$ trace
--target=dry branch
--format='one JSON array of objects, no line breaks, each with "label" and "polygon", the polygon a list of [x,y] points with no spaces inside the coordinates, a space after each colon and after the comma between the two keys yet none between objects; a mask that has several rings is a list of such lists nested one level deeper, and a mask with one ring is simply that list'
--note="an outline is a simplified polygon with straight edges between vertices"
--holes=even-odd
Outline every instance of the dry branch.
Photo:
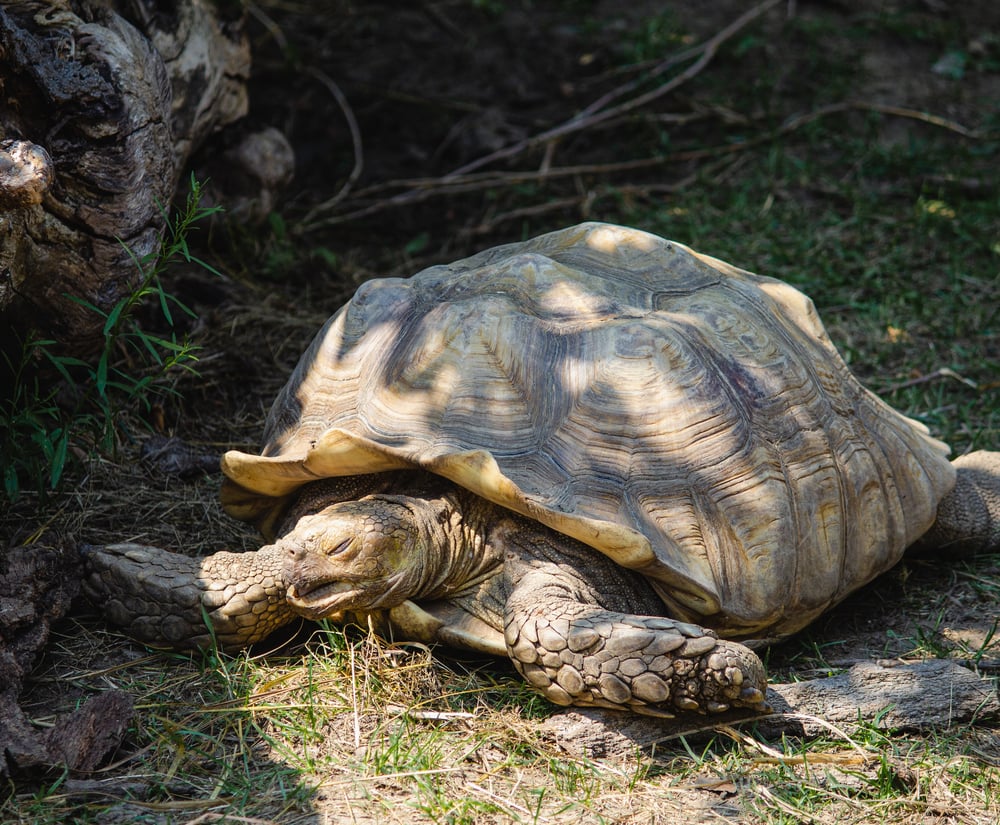
[{"label": "dry branch", "polygon": [[[849,100],[821,107],[788,120],[776,129],[740,142],[683,150],[656,156],[609,163],[587,164],[508,172],[452,173],[441,177],[403,179],[376,184],[353,193],[355,202],[395,189],[404,188],[403,192],[383,198],[339,215],[320,217],[323,207],[313,209],[299,228],[304,234],[322,227],[349,222],[393,208],[419,203],[430,199],[527,183],[557,180],[561,178],[588,176],[608,176],[672,164],[690,162],[736,154],[770,143],[822,118],[848,111],[870,111],[894,117],[910,119],[950,131],[970,139],[986,139],[994,136],[969,128],[955,121],[907,107],[885,105],[873,102]],[[679,183],[672,186],[679,189],[683,184]],[[580,198],[571,201],[578,204]]]},{"label": "dry branch", "polygon": [[770,739],[786,736],[833,736],[850,740],[850,730],[861,722],[885,730],[909,731],[943,729],[959,723],[984,722],[1000,718],[1000,702],[993,684],[951,660],[929,660],[902,664],[860,663],[837,676],[789,684],[772,685],[768,691],[768,702],[776,709],[773,715],[751,718],[744,713],[732,713],[705,719],[701,726],[685,721],[624,715],[610,711],[572,709],[547,719],[543,727],[560,748],[571,753],[591,757],[622,756],[682,737],[710,734],[737,720],[754,722]]},{"label": "dry branch", "polygon": [[[615,128],[700,74],[714,59],[722,45],[766,13],[778,6],[782,0],[767,0],[752,7],[699,46],[674,54],[644,70],[643,74],[604,93],[568,120],[480,157],[441,176],[392,180],[351,191],[359,176],[361,165],[361,136],[348,103],[328,79],[319,78],[335,96],[351,130],[356,165],[336,196],[312,208],[297,229],[301,233],[362,219],[393,208],[410,206],[438,197],[446,197],[528,183],[592,176],[611,176],[678,163],[688,163],[735,154],[770,143],[824,117],[850,111],[869,111],[887,116],[913,120],[972,139],[992,137],[950,119],[908,107],[861,100],[848,100],[823,106],[745,140],[608,163],[555,166],[552,159],[562,139],[590,130]],[[494,163],[527,155],[539,149],[544,150],[540,165],[530,170],[499,171],[479,171]],[[715,106],[710,112],[650,116],[681,123],[715,114],[727,122],[751,123],[751,119]],[[685,70],[645,92],[637,92],[685,61],[692,61]],[[554,201],[561,206],[586,208],[587,193]],[[475,231],[504,219],[482,220]],[[691,177],[671,185],[672,189],[681,189]],[[335,207],[346,202],[352,206],[338,214]],[[516,210],[508,214],[512,217],[536,213]]]},{"label": "dry branch", "polygon": [[[699,74],[713,60],[721,46],[748,25],[784,0],[766,0],[746,12],[701,45],[665,59],[641,78],[629,82],[603,95],[567,121],[490,153],[454,170],[431,183],[435,195],[457,193],[468,190],[460,188],[469,180],[470,173],[495,162],[518,156],[542,146],[551,146],[561,139],[588,129],[648,105],[673,91]],[[406,191],[381,202],[344,214],[321,217],[323,213],[342,198],[337,197],[313,209],[300,227],[303,232],[364,217],[387,208],[420,202],[428,196],[421,184],[419,188]],[[609,108],[604,107],[664,73],[672,67],[690,58],[698,58],[683,71],[658,87]],[[544,162],[541,169],[535,176],[546,178],[567,172],[549,169]],[[639,161],[643,165],[648,165],[648,161]],[[482,189],[495,184],[487,183]]]},{"label": "dry branch", "polygon": [[346,197],[363,171],[363,148],[361,132],[351,107],[346,97],[338,85],[325,73],[311,66],[307,72],[325,86],[343,113],[351,135],[354,163],[351,171],[345,182],[333,197],[311,210],[304,220],[307,224],[313,215],[329,210]]},{"label": "dry branch", "polygon": [[[469,163],[444,176],[444,180],[451,180],[499,160],[521,154],[542,144],[549,143],[644,106],[664,96],[698,75],[712,60],[722,45],[745,27],[784,0],[765,0],[742,15],[699,47],[686,53],[690,56],[699,55],[697,60],[682,72],[657,88],[608,109],[603,108],[606,103],[630,90],[633,84],[629,84],[618,94],[613,92],[594,102],[581,113],[560,125],[496,151]],[[679,60],[673,58],[666,61],[651,72],[649,77],[656,77]]]}]

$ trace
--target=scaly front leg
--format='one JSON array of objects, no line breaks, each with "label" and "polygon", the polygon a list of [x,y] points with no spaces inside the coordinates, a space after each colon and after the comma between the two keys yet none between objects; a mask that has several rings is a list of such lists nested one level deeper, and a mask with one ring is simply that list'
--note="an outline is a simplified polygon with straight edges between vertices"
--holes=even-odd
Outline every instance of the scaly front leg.
[{"label": "scaly front leg", "polygon": [[672,715],[676,712],[717,713],[736,706],[765,711],[766,673],[758,656],[744,645],[720,639],[708,629],[662,617],[631,614],[602,608],[587,587],[581,594],[580,582],[574,570],[563,565],[533,563],[512,585],[506,606],[505,637],[509,655],[526,680],[552,701],[561,705],[600,706],[656,715]]},{"label": "scaly front leg", "polygon": [[136,543],[81,547],[87,570],[82,589],[109,621],[122,627],[128,635],[149,645],[174,648],[203,648],[211,646],[213,637],[221,648],[238,648],[257,642],[295,617],[285,598],[287,588],[282,569],[286,554],[270,544],[255,552],[235,553],[223,551],[204,558],[195,558]]}]

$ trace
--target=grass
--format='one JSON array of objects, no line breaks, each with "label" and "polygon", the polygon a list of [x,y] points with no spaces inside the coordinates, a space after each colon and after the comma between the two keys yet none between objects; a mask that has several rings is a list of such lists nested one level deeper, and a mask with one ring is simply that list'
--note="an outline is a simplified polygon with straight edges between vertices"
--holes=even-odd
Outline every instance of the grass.
[{"label": "grass", "polygon": [[[974,55],[950,88],[948,117],[985,132],[1000,123],[994,101],[976,97],[977,82],[995,78],[994,43],[968,50],[976,32],[914,12],[859,13],[847,27],[834,13],[815,10],[790,24],[774,17],[733,44],[670,106],[727,113],[676,127],[638,116],[625,132],[583,137],[558,151],[639,155],[761,140],[748,148],[640,173],[494,188],[481,199],[456,197],[440,210],[419,208],[302,239],[293,210],[271,221],[271,235],[240,240],[232,275],[249,281],[262,266],[267,286],[251,285],[205,333],[199,381],[186,381],[171,420],[210,451],[254,443],[267,405],[308,339],[351,284],[380,272],[406,272],[491,242],[531,235],[587,217],[635,224],[748,268],[794,282],[813,297],[833,337],[864,382],[960,450],[1000,446],[1000,205],[996,139],[970,139],[916,118],[847,110],[778,135],[781,123],[834,101],[885,93],[865,56],[903,53],[926,68],[956,46]],[[92,776],[21,777],[0,792],[0,820],[5,823],[414,822],[455,823],[809,822],[994,823],[1000,815],[1000,749],[997,722],[918,733],[888,730],[872,719],[819,738],[770,740],[752,728],[712,731],[660,744],[653,753],[604,758],[563,749],[550,726],[555,710],[500,664],[451,658],[447,652],[386,643],[359,629],[312,628],[276,653],[191,657],[143,652],[85,617],[63,624],[33,680],[29,697],[39,726],[94,691],[118,687],[136,697],[137,716],[116,762]],[[1000,556],[958,561],[930,557],[910,560],[766,657],[774,679],[806,679],[837,673],[857,659],[955,657],[997,679]],[[68,468],[67,492],[39,522],[30,493],[0,519],[12,534],[28,518],[37,529],[97,542],[128,539],[195,551],[254,546],[254,535],[222,516],[215,498],[216,480],[168,480],[125,460],[93,459],[82,469]],[[645,59],[698,24],[677,14],[640,21],[614,51],[624,61]],[[577,202],[555,211],[490,224],[498,215],[580,194]],[[580,21],[593,38],[608,29],[600,20]],[[489,3],[491,21],[513,4]],[[656,187],[682,179],[690,182],[667,192]]]},{"label": "grass", "polygon": [[[72,672],[74,683],[122,688],[136,697],[139,714],[127,746],[126,763],[87,782],[69,778],[4,800],[4,822],[68,821],[102,822],[112,798],[118,814],[138,822],[237,821],[243,815],[265,822],[310,822],[319,810],[336,820],[350,810],[363,821],[498,822],[625,822],[654,801],[664,812],[695,804],[714,809],[735,798],[751,821],[790,822],[806,816],[820,822],[862,815],[900,821],[943,805],[958,822],[982,822],[967,812],[997,810],[997,773],[976,750],[976,732],[959,729],[924,738],[899,736],[864,723],[838,739],[763,743],[748,735],[703,737],[658,750],[655,759],[598,760],[557,752],[513,703],[483,701],[477,681],[417,648],[391,646],[370,635],[319,631],[303,648],[280,658],[146,656],[121,665]],[[62,640],[77,661],[111,643],[100,632],[72,627]]]}]

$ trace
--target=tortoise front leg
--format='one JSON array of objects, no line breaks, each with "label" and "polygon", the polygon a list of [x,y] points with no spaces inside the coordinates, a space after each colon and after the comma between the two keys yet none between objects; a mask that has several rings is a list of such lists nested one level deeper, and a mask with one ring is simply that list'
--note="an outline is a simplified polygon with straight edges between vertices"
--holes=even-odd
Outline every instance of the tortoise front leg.
[{"label": "tortoise front leg", "polygon": [[[717,638],[713,631],[664,617],[634,614],[607,608],[590,584],[597,579],[603,587],[607,574],[622,578],[624,571],[608,569],[608,563],[595,556],[594,561],[585,565],[590,582],[578,575],[581,565],[530,561],[507,556],[504,575],[513,575],[506,606],[505,639],[510,657],[525,680],[558,705],[600,706],[656,715],[671,715],[675,712],[717,713],[739,706],[765,711],[766,673],[758,656],[746,646]],[[595,565],[606,569],[595,573]],[[637,578],[630,579],[635,588]]]},{"label": "tortoise front leg", "polygon": [[195,558],[144,545],[126,543],[113,545],[81,547],[87,569],[82,589],[111,623],[121,626],[129,636],[154,646],[177,648],[207,648],[214,642],[223,648],[240,648],[260,640],[295,617],[287,602],[283,568],[286,553],[269,544],[256,552],[236,553],[222,551],[203,558]]}]

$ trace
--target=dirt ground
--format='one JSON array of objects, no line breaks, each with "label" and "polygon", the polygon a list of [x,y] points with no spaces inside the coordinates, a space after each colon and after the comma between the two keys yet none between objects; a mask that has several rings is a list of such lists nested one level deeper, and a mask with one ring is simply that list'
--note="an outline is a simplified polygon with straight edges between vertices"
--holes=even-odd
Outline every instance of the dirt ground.
[{"label": "dirt ground", "polygon": [[[735,148],[769,124],[773,135],[823,106],[861,100],[867,105],[832,115],[848,124],[880,109],[905,108],[907,114],[883,119],[871,139],[887,147],[918,139],[928,124],[914,113],[931,112],[949,128],[987,129],[986,101],[1000,101],[1000,71],[965,72],[960,83],[939,38],[910,36],[902,26],[959,32],[965,57],[997,60],[1000,5],[993,2],[785,2],[757,5],[740,2],[560,2],[286,3],[269,0],[250,6],[254,49],[251,118],[281,128],[296,150],[297,175],[271,224],[261,229],[219,224],[205,235],[223,280],[195,271],[172,274],[170,288],[200,315],[191,330],[204,346],[198,379],[184,379],[181,399],[166,400],[153,411],[154,430],[180,437],[206,455],[257,444],[268,405],[320,323],[368,277],[410,274],[427,265],[586,219],[614,220],[679,202],[687,190],[738,174],[761,159],[742,160]],[[794,641],[771,651],[769,665],[776,678],[806,679],[862,661],[908,656],[929,626],[954,649],[977,651],[981,673],[996,676],[1000,663],[996,640],[998,558],[957,571],[933,558],[914,560],[853,597]],[[224,516],[216,502],[217,474],[183,480],[165,476],[139,457],[150,433],[126,422],[121,455],[92,462],[43,525],[24,504],[3,517],[10,543],[24,542],[39,532],[95,543],[126,539],[197,552],[254,546],[254,533]],[[139,649],[103,632],[99,621],[85,616],[62,625],[24,700],[34,720],[68,709],[105,676],[59,677],[84,655],[88,674],[102,674],[140,659]],[[696,47],[757,7],[761,16],[726,40],[717,57],[675,92],[619,116],[564,130],[556,140],[536,140],[640,76],[668,54]],[[899,20],[898,38],[887,25],[857,53],[853,87],[823,89],[824,71],[850,51],[865,21]],[[684,821],[741,817],[728,796],[699,790]],[[302,822],[349,821],[319,794]],[[1000,766],[1000,738],[994,725],[981,733],[983,759]],[[670,821],[638,804],[632,813],[605,811],[609,821]],[[996,181],[991,156],[984,155],[982,174],[966,185],[992,188]],[[806,180],[789,198],[822,198],[821,184]],[[195,815],[173,810],[149,821],[195,821]],[[766,91],[754,97],[753,73],[767,78]],[[93,821],[127,821],[112,813],[96,814]],[[378,817],[354,808],[355,819],[377,821]],[[655,90],[648,80],[629,94]],[[72,639],[88,639],[86,654]]]},{"label": "dirt ground", "polygon": [[[739,139],[748,116],[780,124],[843,90],[822,91],[827,63],[852,58],[851,99],[924,110],[960,123],[982,123],[984,103],[1000,93],[996,73],[964,74],[958,85],[948,73],[948,59],[934,37],[908,37],[903,27],[953,27],[968,48],[992,53],[1000,11],[987,1],[946,9],[933,2],[791,2],[786,3],[692,2],[619,4],[607,2],[525,3],[455,2],[416,4],[400,10],[393,4],[361,4],[316,26],[307,9],[271,20],[282,36],[269,27],[256,44],[253,114],[282,128],[295,144],[299,173],[287,206],[307,209],[346,193],[344,208],[322,210],[305,225],[337,220],[329,236],[331,249],[358,248],[359,232],[372,232],[374,248],[385,247],[392,267],[420,265],[424,256],[412,253],[413,263],[391,261],[398,244],[432,258],[447,259],[521,233],[520,220],[530,231],[615,209],[577,190],[608,179],[623,188],[676,184],[703,162],[698,157],[666,167],[614,172],[612,164],[648,155],[651,126],[638,117],[621,129],[624,115],[572,132],[555,142],[477,167],[480,159],[566,122],[635,77],[634,66],[654,67],[661,58],[708,40],[750,11],[764,9],[756,21],[733,34],[736,54],[723,52],[703,74],[723,83],[732,72],[731,94],[704,91],[695,83],[649,108],[689,146]],[[516,193],[453,190],[425,201],[390,201],[401,189],[392,182],[453,176],[467,168],[507,172],[596,167],[596,175],[577,174],[567,187],[555,173],[546,181],[549,204],[533,203],[534,211],[508,214],[503,207]],[[888,118],[878,140],[886,144],[913,138],[914,123]],[[900,37],[892,37],[891,26],[856,51],[856,28],[896,19]],[[338,84],[351,112],[339,106],[315,71]],[[364,148],[355,153],[348,120],[355,119]],[[342,192],[361,154],[361,170],[348,193]],[[766,98],[747,99],[757,85],[766,89]],[[820,33],[815,39],[794,35],[795,30]],[[290,73],[288,60],[301,61]],[[363,262],[377,271],[378,260]]]}]

